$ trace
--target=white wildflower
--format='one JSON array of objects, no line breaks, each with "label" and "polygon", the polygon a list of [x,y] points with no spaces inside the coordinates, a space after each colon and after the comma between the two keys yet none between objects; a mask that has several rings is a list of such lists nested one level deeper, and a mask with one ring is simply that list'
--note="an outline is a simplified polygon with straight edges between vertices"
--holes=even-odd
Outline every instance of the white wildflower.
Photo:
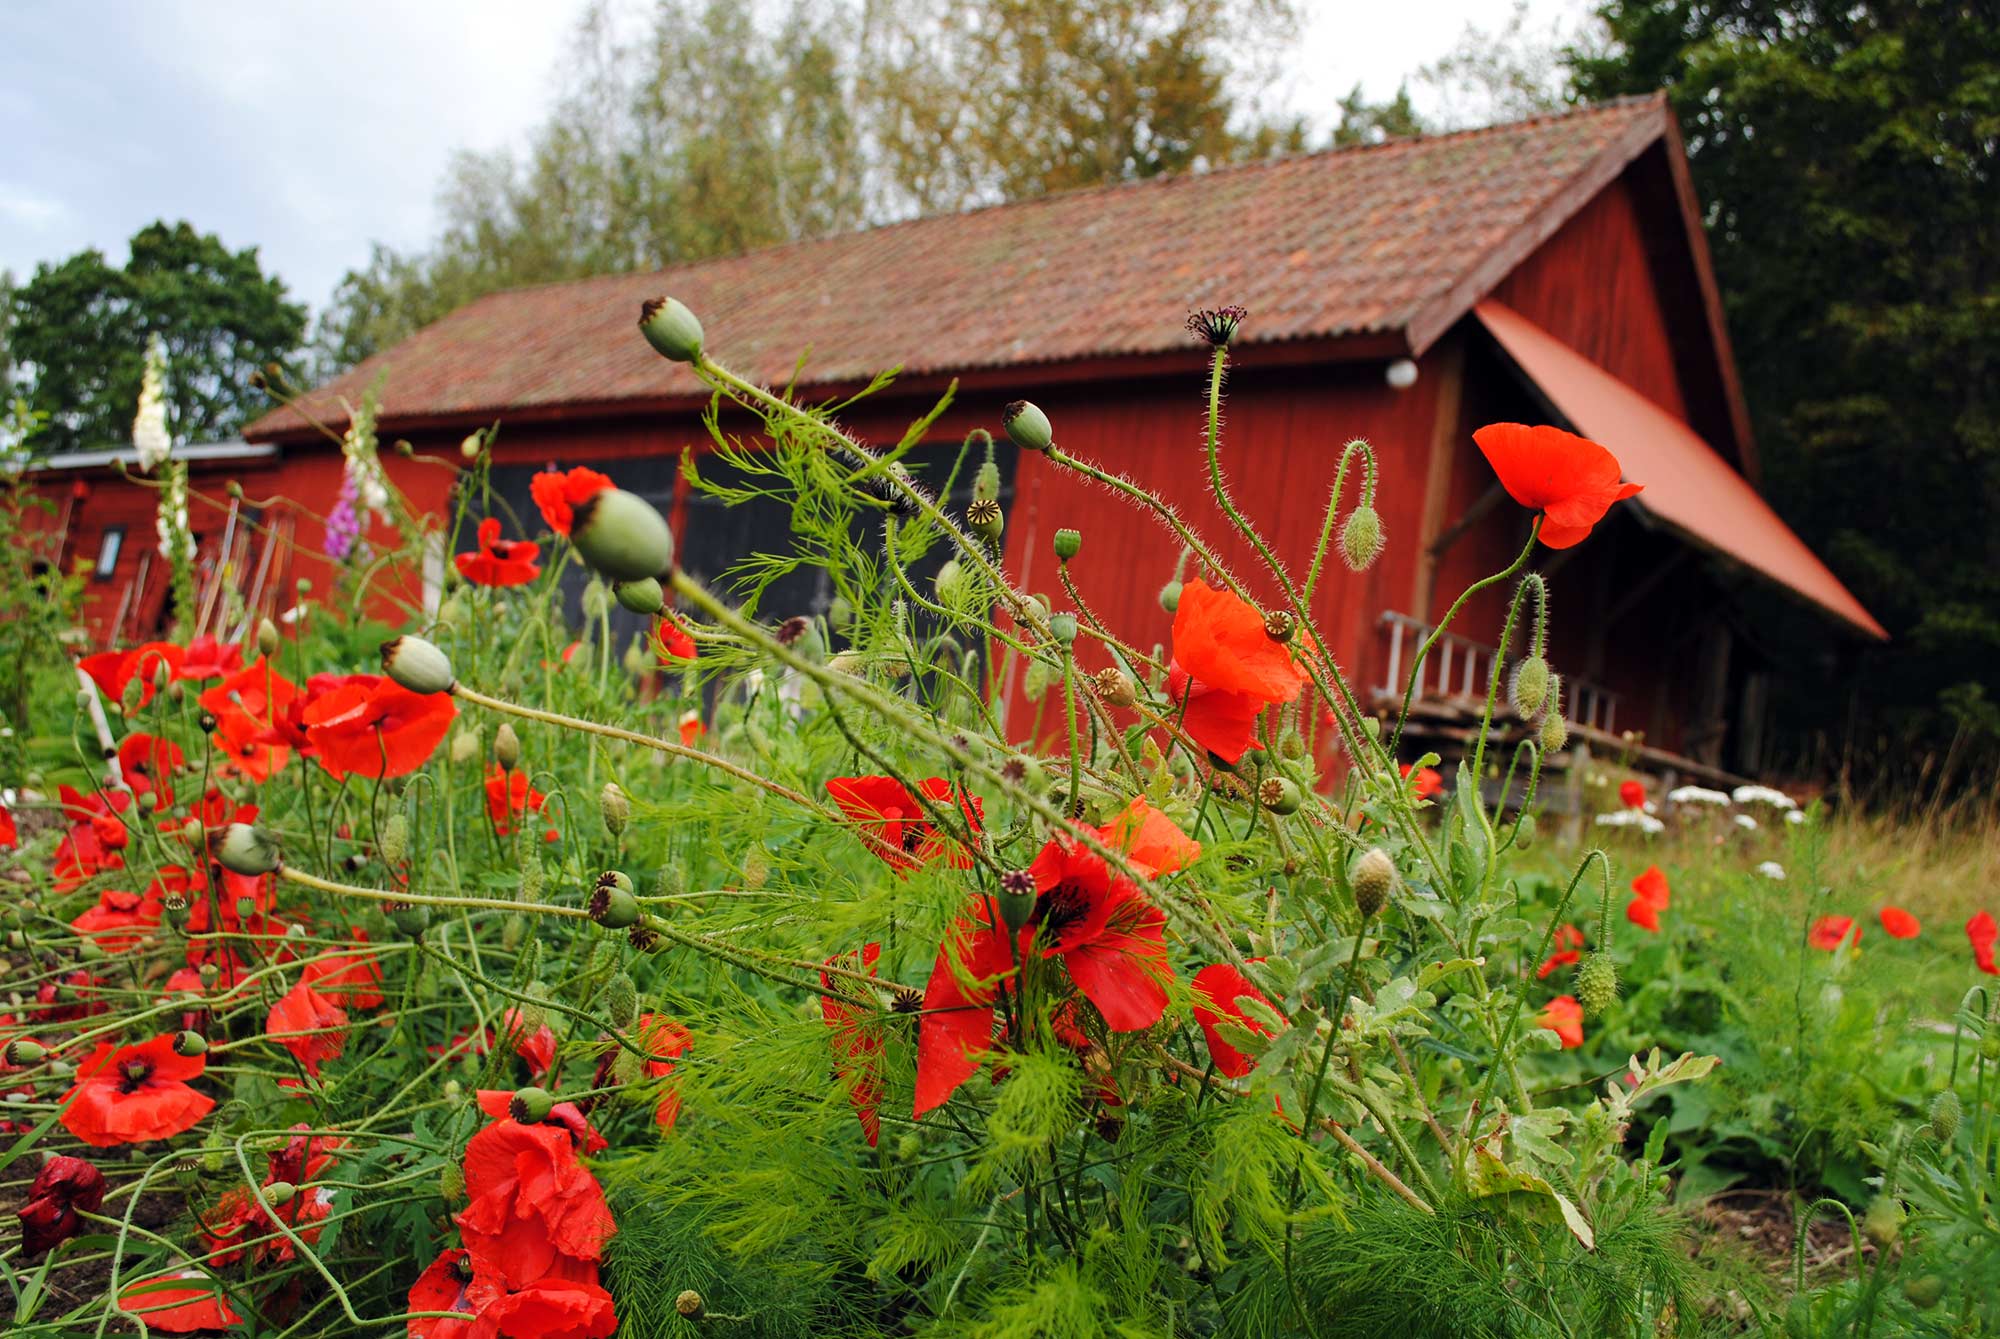
[{"label": "white wildflower", "polygon": [[1737,827],[1745,831],[1754,831],[1758,829],[1759,825],[1756,819],[1746,814],[1737,814],[1732,816],[1732,820]]},{"label": "white wildflower", "polygon": [[156,519],[159,552],[166,561],[193,561],[195,548],[188,517],[189,498],[187,472],[183,464],[165,472],[157,502]]},{"label": "white wildflower", "polygon": [[1797,808],[1796,803],[1781,792],[1771,788],[1758,785],[1744,785],[1736,788],[1732,793],[1733,802],[1740,805],[1764,804],[1780,810],[1793,810]]},{"label": "white wildflower", "polygon": [[132,429],[132,440],[142,471],[151,472],[170,456],[173,443],[167,427],[163,378],[166,358],[164,343],[156,332],[149,338],[138,406]]},{"label": "white wildflower", "polygon": [[1664,831],[1665,825],[1659,820],[1639,810],[1623,809],[1597,815],[1593,821],[1599,826],[1622,828],[1637,828],[1645,834],[1652,835]]},{"label": "white wildflower", "polygon": [[1756,867],[1756,873],[1768,879],[1782,881],[1786,879],[1786,870],[1776,861],[1764,861]]},{"label": "white wildflower", "polygon": [[366,513],[387,515],[390,499],[386,477],[379,458],[376,430],[377,397],[372,387],[359,407],[351,410],[349,425],[341,440],[347,478],[352,485],[357,505]]},{"label": "white wildflower", "polygon": [[1731,802],[1729,795],[1723,792],[1693,785],[1686,785],[1670,791],[1667,796],[1669,802],[1676,805],[1699,804],[1726,806]]},{"label": "white wildflower", "polygon": [[1802,810],[1795,808],[1785,812],[1785,821],[1789,824],[1797,825],[1806,822],[1806,813]]}]

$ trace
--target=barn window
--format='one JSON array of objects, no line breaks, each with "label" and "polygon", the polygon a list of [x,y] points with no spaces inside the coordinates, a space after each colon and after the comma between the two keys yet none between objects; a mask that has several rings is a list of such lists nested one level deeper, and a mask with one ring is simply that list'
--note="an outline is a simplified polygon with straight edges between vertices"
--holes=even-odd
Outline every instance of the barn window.
[{"label": "barn window", "polygon": [[98,581],[110,581],[114,575],[121,552],[125,534],[125,526],[110,526],[103,532],[92,578]]}]

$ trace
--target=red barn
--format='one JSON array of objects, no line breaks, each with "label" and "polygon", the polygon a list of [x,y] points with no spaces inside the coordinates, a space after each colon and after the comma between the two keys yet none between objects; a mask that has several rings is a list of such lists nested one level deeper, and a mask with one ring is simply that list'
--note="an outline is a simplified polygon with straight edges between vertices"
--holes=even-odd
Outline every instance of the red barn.
[{"label": "red barn", "polygon": [[[900,363],[896,383],[843,416],[863,439],[889,445],[955,380],[957,397],[926,439],[943,459],[975,427],[997,429],[1003,403],[1028,397],[1046,409],[1066,450],[1158,489],[1246,575],[1255,566],[1206,496],[1199,424],[1206,351],[1182,329],[1190,309],[1240,303],[1250,312],[1234,344],[1224,455],[1239,504],[1290,561],[1305,564],[1343,443],[1362,436],[1378,451],[1388,549],[1368,573],[1323,581],[1315,612],[1356,685],[1384,693],[1406,673],[1414,640],[1470,582],[1511,562],[1530,517],[1506,499],[1469,435],[1488,421],[1558,422],[1609,446],[1645,492],[1615,508],[1583,548],[1538,556],[1555,589],[1553,656],[1584,737],[1609,745],[1637,730],[1660,762],[1712,776],[1758,768],[1765,655],[1742,605],[1747,576],[1820,612],[1833,639],[1883,637],[1875,621],[1758,495],[1756,456],[1677,130],[1663,99],[1653,96],[1496,127],[1074,192],[681,266],[494,294],[470,304],[246,431],[276,476],[255,486],[324,509],[339,484],[340,456],[314,422],[338,429],[366,388],[380,382],[382,441],[408,440],[422,461],[383,456],[400,487],[424,507],[443,508],[462,436],[499,420],[496,481],[524,499],[526,475],[550,463],[594,465],[672,508],[688,568],[708,577],[748,551],[787,544],[783,509],[718,509],[678,476],[682,448],[704,449],[703,394],[685,369],[654,356],[634,327],[643,299],[676,295],[704,320],[710,354],[737,371],[776,384],[794,377],[812,399],[834,399]],[[1007,454],[1006,563],[1030,590],[1055,587],[1050,534],[1071,525],[1085,534],[1076,577],[1098,614],[1143,646],[1167,636],[1158,596],[1178,549],[1148,518],[1040,458]],[[1482,688],[1504,595],[1471,604],[1423,687],[1439,730]],[[788,614],[822,596],[806,586],[768,596],[766,611]],[[300,519],[297,542],[317,546],[316,522]]]}]

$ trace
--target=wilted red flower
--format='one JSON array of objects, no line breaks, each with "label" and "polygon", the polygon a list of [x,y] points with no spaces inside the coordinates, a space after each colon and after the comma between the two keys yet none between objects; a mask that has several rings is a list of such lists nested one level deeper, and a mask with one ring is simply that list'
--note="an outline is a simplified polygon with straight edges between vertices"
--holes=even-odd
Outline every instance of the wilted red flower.
[{"label": "wilted red flower", "polygon": [[21,1225],[22,1252],[28,1256],[39,1255],[84,1229],[78,1211],[94,1213],[101,1207],[106,1187],[102,1173],[91,1162],[60,1154],[45,1162],[29,1189],[27,1200],[17,1212]]},{"label": "wilted red flower", "polygon": [[[850,980],[822,970],[820,976],[823,992],[820,1002],[824,1019],[833,1030],[832,1048],[837,1058],[836,1071],[846,1084],[868,1146],[876,1147],[880,1130],[879,1108],[883,1092],[881,1057],[883,1039],[874,1024],[880,1017],[880,1007]],[[857,954],[850,952],[827,959],[827,965],[874,976],[881,945],[870,942]]]},{"label": "wilted red flower", "polygon": [[1225,1018],[1259,1036],[1271,1036],[1270,1029],[1241,1006],[1241,999],[1252,998],[1269,1008],[1269,1000],[1232,963],[1217,963],[1202,967],[1192,981],[1194,1016],[1203,1033],[1212,1060],[1218,1072],[1232,1079],[1244,1077],[1256,1066],[1254,1061],[1223,1039],[1217,1026]]},{"label": "wilted red flower", "polygon": [[[827,792],[844,814],[861,828],[871,849],[894,868],[906,871],[942,857],[953,868],[969,868],[973,860],[964,848],[936,830],[923,806],[901,783],[888,776],[837,777],[827,782]],[[954,788],[945,779],[932,777],[918,783],[925,797],[941,810],[956,807],[972,832],[978,833],[983,816],[983,801],[960,790],[954,797]]]},{"label": "wilted red flower", "polygon": [[417,769],[427,761],[448,732],[457,710],[449,694],[418,694],[378,676],[357,676],[315,698],[303,711],[303,724],[323,768],[338,781],[350,775],[370,778],[402,776]]},{"label": "wilted red flower", "polygon": [[265,1030],[268,1036],[293,1054],[307,1074],[317,1076],[322,1064],[342,1054],[347,1038],[348,1015],[332,1000],[316,991],[303,979],[273,1005],[267,1017]]},{"label": "wilted red flower", "polygon": [[1966,932],[1973,951],[1976,964],[1983,973],[2000,975],[2000,967],[1996,967],[1995,954],[1995,943],[2000,940],[2000,927],[1989,912],[1981,911],[1969,919],[1966,924]]},{"label": "wilted red flower", "polygon": [[1208,752],[1230,764],[1236,763],[1254,742],[1254,719],[1268,706],[1295,699],[1306,680],[1286,645],[1268,636],[1263,615],[1235,594],[1212,588],[1199,579],[1185,583],[1174,618],[1168,691],[1185,733]]},{"label": "wilted red flower", "polygon": [[1894,939],[1909,939],[1917,937],[1921,930],[1921,924],[1917,917],[1906,910],[1895,906],[1884,906],[1879,913],[1879,918],[1884,931]]},{"label": "wilted red flower", "polygon": [[77,1081],[65,1097],[61,1123],[81,1141],[99,1148],[173,1136],[193,1127],[215,1106],[213,1100],[190,1087],[186,1081],[203,1074],[205,1056],[182,1057],[173,1052],[173,1037],[164,1035],[139,1044],[119,1046],[103,1041],[77,1069]]},{"label": "wilted red flower", "polygon": [[1854,944],[1858,946],[1862,932],[1852,916],[1825,915],[1817,919],[1809,930],[1808,941],[1812,947],[1827,951],[1837,950],[1852,929]]},{"label": "wilted red flower", "polygon": [[522,1288],[548,1276],[561,1260],[596,1261],[616,1227],[596,1179],[581,1164],[568,1131],[552,1124],[523,1125],[509,1118],[496,1121],[471,1137],[464,1158],[465,1186],[471,1202],[456,1218],[477,1274],[490,1272],[506,1288]]},{"label": "wilted red flower", "polygon": [[468,582],[489,587],[508,587],[526,584],[534,580],[542,571],[537,564],[539,546],[534,542],[501,540],[501,523],[498,518],[488,517],[480,522],[477,532],[478,552],[459,553],[453,558],[458,571]]},{"label": "wilted red flower", "polygon": [[[635,1036],[638,1045],[648,1052],[649,1058],[642,1062],[643,1071],[649,1078],[666,1078],[675,1071],[674,1058],[684,1055],[692,1046],[692,1036],[683,1027],[662,1014],[645,1014],[639,1020]],[[663,1091],[655,1110],[656,1125],[663,1130],[671,1129],[676,1123],[680,1109],[680,1096],[675,1085],[667,1085]]]},{"label": "wilted red flower", "polygon": [[1620,483],[1620,464],[1604,446],[1554,427],[1503,423],[1484,426],[1472,435],[1508,494],[1523,507],[1546,514],[1539,536],[1542,543],[1553,549],[1569,548],[1582,540],[1615,502],[1638,494],[1644,485]]},{"label": "wilted red flower", "polygon": [[1582,948],[1586,941],[1583,932],[1575,925],[1566,923],[1558,927],[1552,941],[1553,951],[1537,970],[1537,979],[1544,979],[1560,968],[1576,963],[1580,960]]},{"label": "wilted red flower", "polygon": [[1416,769],[1414,775],[1410,764],[1400,764],[1399,768],[1402,775],[1411,781],[1412,797],[1417,800],[1431,799],[1442,793],[1444,789],[1442,776],[1437,770],[1427,767]]},{"label": "wilted red flower", "polygon": [[1644,784],[1635,779],[1628,779],[1620,783],[1618,790],[1621,803],[1627,809],[1643,810],[1646,802],[1646,792]]},{"label": "wilted red flower", "polygon": [[241,1319],[207,1276],[196,1270],[184,1270],[174,1274],[139,1281],[121,1288],[118,1299],[119,1309],[140,1318],[149,1329],[170,1333],[188,1333],[224,1329],[241,1323]]},{"label": "wilted red flower", "polygon": [[575,467],[563,473],[551,469],[535,475],[531,480],[531,495],[545,522],[558,534],[567,537],[573,520],[574,509],[614,484],[608,476],[585,467]]},{"label": "wilted red flower", "polygon": [[654,634],[659,661],[664,667],[672,668],[698,659],[698,648],[690,633],[670,612],[662,610]]},{"label": "wilted red flower", "polygon": [[1582,1046],[1584,1038],[1582,1005],[1574,996],[1565,994],[1552,999],[1537,1016],[1536,1021],[1539,1026],[1556,1033],[1560,1039],[1563,1049],[1572,1049]]},{"label": "wilted red flower", "polygon": [[88,970],[79,968],[58,978],[45,980],[37,990],[37,1021],[43,1023],[69,1022],[106,1012],[110,1008],[98,987],[100,983]]},{"label": "wilted red flower", "polygon": [[1109,823],[1095,830],[1100,841],[1108,848],[1122,852],[1131,865],[1152,877],[1158,877],[1175,872],[1198,858],[1202,849],[1200,843],[1187,836],[1166,815],[1142,798],[1137,798]]},{"label": "wilted red flower", "polygon": [[[412,1311],[452,1311],[473,1314],[467,1291],[472,1275],[468,1252],[463,1249],[446,1249],[420,1275],[409,1290],[407,1310]],[[464,1322],[442,1317],[420,1317],[408,1321],[408,1333],[411,1339],[443,1339],[466,1334]]]},{"label": "wilted red flower", "polygon": [[[485,790],[488,813],[498,836],[512,835],[515,820],[529,813],[543,811],[546,797],[531,787],[527,773],[517,767],[510,771],[495,763],[490,765],[485,784]],[[547,834],[549,840],[555,840],[558,833],[551,827]]]},{"label": "wilted red flower", "polygon": [[256,1196],[241,1185],[231,1188],[202,1216],[200,1226],[209,1265],[219,1268],[238,1262],[249,1248],[260,1263],[285,1262],[296,1257],[297,1248],[276,1226],[281,1222],[289,1227],[309,1246],[317,1242],[331,1209],[333,1193],[329,1187],[311,1185],[335,1164],[333,1152],[343,1141],[330,1136],[311,1136],[302,1124],[282,1149],[271,1152],[262,1186],[266,1189],[281,1181],[295,1186],[296,1194],[272,1213],[261,1206]]}]

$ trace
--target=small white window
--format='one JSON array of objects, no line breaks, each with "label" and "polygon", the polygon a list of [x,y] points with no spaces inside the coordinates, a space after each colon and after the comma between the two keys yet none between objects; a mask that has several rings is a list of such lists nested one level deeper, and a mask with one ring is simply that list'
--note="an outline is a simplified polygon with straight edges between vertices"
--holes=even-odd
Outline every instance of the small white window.
[{"label": "small white window", "polygon": [[113,526],[106,529],[102,536],[93,574],[94,580],[107,581],[112,579],[119,559],[125,534],[125,526]]}]

